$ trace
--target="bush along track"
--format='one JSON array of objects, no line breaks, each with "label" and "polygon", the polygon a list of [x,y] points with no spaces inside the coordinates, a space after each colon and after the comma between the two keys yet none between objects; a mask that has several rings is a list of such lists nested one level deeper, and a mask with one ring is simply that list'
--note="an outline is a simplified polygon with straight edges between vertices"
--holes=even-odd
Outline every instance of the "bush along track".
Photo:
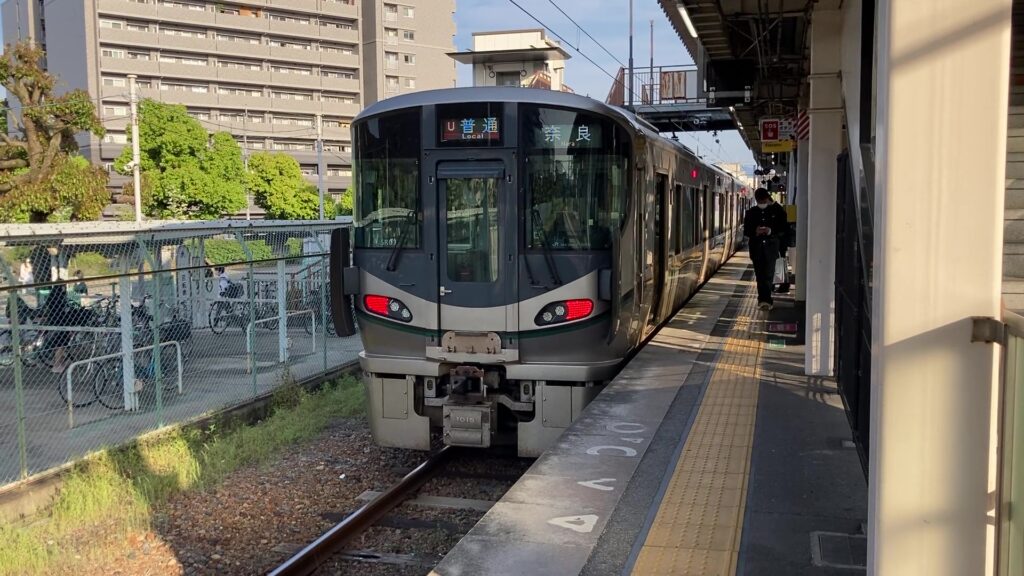
[{"label": "bush along track", "polygon": [[146,538],[156,516],[172,497],[187,492],[213,489],[230,473],[245,466],[268,463],[288,448],[316,437],[335,420],[361,415],[364,409],[363,388],[356,378],[346,377],[311,393],[293,384],[285,385],[275,395],[269,417],[253,425],[229,426],[212,424],[206,429],[175,429],[159,435],[139,440],[127,446],[94,454],[77,465],[65,478],[53,503],[45,512],[16,524],[0,525],[0,575],[66,573],[82,573],[86,567],[101,564],[121,554],[127,544]]}]

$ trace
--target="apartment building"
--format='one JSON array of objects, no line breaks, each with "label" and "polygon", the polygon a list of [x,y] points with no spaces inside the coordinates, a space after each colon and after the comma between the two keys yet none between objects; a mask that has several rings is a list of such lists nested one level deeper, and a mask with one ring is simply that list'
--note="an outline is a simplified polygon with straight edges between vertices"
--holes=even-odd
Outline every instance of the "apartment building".
[{"label": "apartment building", "polygon": [[128,74],[136,74],[140,97],[181,104],[210,131],[230,131],[249,153],[278,150],[294,156],[311,182],[317,180],[316,117],[321,116],[326,168],[325,180],[330,194],[337,197],[351,184],[351,120],[365,106],[383,98],[410,91],[455,86],[455,65],[445,54],[453,49],[455,0],[6,0],[2,6],[4,42],[31,37],[47,50],[46,66],[69,88],[84,88],[98,99],[99,114],[108,131],[104,138],[82,137],[82,153],[96,163],[111,163],[126,145],[129,128]]}]

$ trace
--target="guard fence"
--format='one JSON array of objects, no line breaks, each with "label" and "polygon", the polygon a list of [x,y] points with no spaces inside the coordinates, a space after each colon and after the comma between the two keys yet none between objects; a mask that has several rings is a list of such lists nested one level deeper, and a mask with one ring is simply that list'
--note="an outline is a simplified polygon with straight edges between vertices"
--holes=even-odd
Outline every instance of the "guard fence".
[{"label": "guard fence", "polygon": [[349,223],[340,221],[294,222],[223,221],[204,223],[173,222],[6,226],[0,232],[0,442],[0,487],[59,466],[104,447],[122,443],[152,430],[245,402],[285,384],[327,373],[354,360],[361,348],[358,336],[338,338],[330,318],[328,259],[331,230]]}]

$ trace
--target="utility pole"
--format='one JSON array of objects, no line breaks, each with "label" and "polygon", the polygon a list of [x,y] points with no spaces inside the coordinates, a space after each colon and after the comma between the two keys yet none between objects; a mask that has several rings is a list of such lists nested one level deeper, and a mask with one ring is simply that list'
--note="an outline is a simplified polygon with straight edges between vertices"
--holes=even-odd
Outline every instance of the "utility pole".
[{"label": "utility pole", "polygon": [[650,21],[650,69],[652,77],[651,81],[653,86],[654,80],[654,21],[652,18]]},{"label": "utility pole", "polygon": [[247,124],[248,110],[244,108],[243,125],[243,160],[245,175],[243,182],[246,192],[246,219],[247,221],[251,219],[251,197],[248,185],[248,157],[247,134]]},{"label": "utility pole", "polygon": [[324,164],[323,151],[322,122],[322,114],[316,114],[316,126],[317,138],[316,142],[318,174],[319,210],[319,220],[325,219],[324,202],[325,191],[324,188]]},{"label": "utility pole", "polygon": [[136,82],[137,76],[133,74],[128,74],[129,86],[130,111],[131,119],[132,149],[132,165],[134,192],[134,208],[135,222],[142,222],[141,199],[140,151],[138,116],[138,100],[136,88]]},{"label": "utility pole", "polygon": [[634,33],[633,16],[633,0],[630,0],[629,5],[629,51],[628,68],[629,66],[627,87],[628,97],[628,104],[631,109],[634,103],[633,98],[634,61],[633,60],[633,37]]}]

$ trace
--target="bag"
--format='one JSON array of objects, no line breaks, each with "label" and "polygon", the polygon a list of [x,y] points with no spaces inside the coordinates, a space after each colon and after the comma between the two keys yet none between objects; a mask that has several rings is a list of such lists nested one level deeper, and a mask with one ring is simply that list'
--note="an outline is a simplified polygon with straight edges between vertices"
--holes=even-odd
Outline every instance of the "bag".
[{"label": "bag", "polygon": [[776,259],[773,280],[773,284],[783,284],[787,282],[787,263],[785,257],[780,257]]}]

